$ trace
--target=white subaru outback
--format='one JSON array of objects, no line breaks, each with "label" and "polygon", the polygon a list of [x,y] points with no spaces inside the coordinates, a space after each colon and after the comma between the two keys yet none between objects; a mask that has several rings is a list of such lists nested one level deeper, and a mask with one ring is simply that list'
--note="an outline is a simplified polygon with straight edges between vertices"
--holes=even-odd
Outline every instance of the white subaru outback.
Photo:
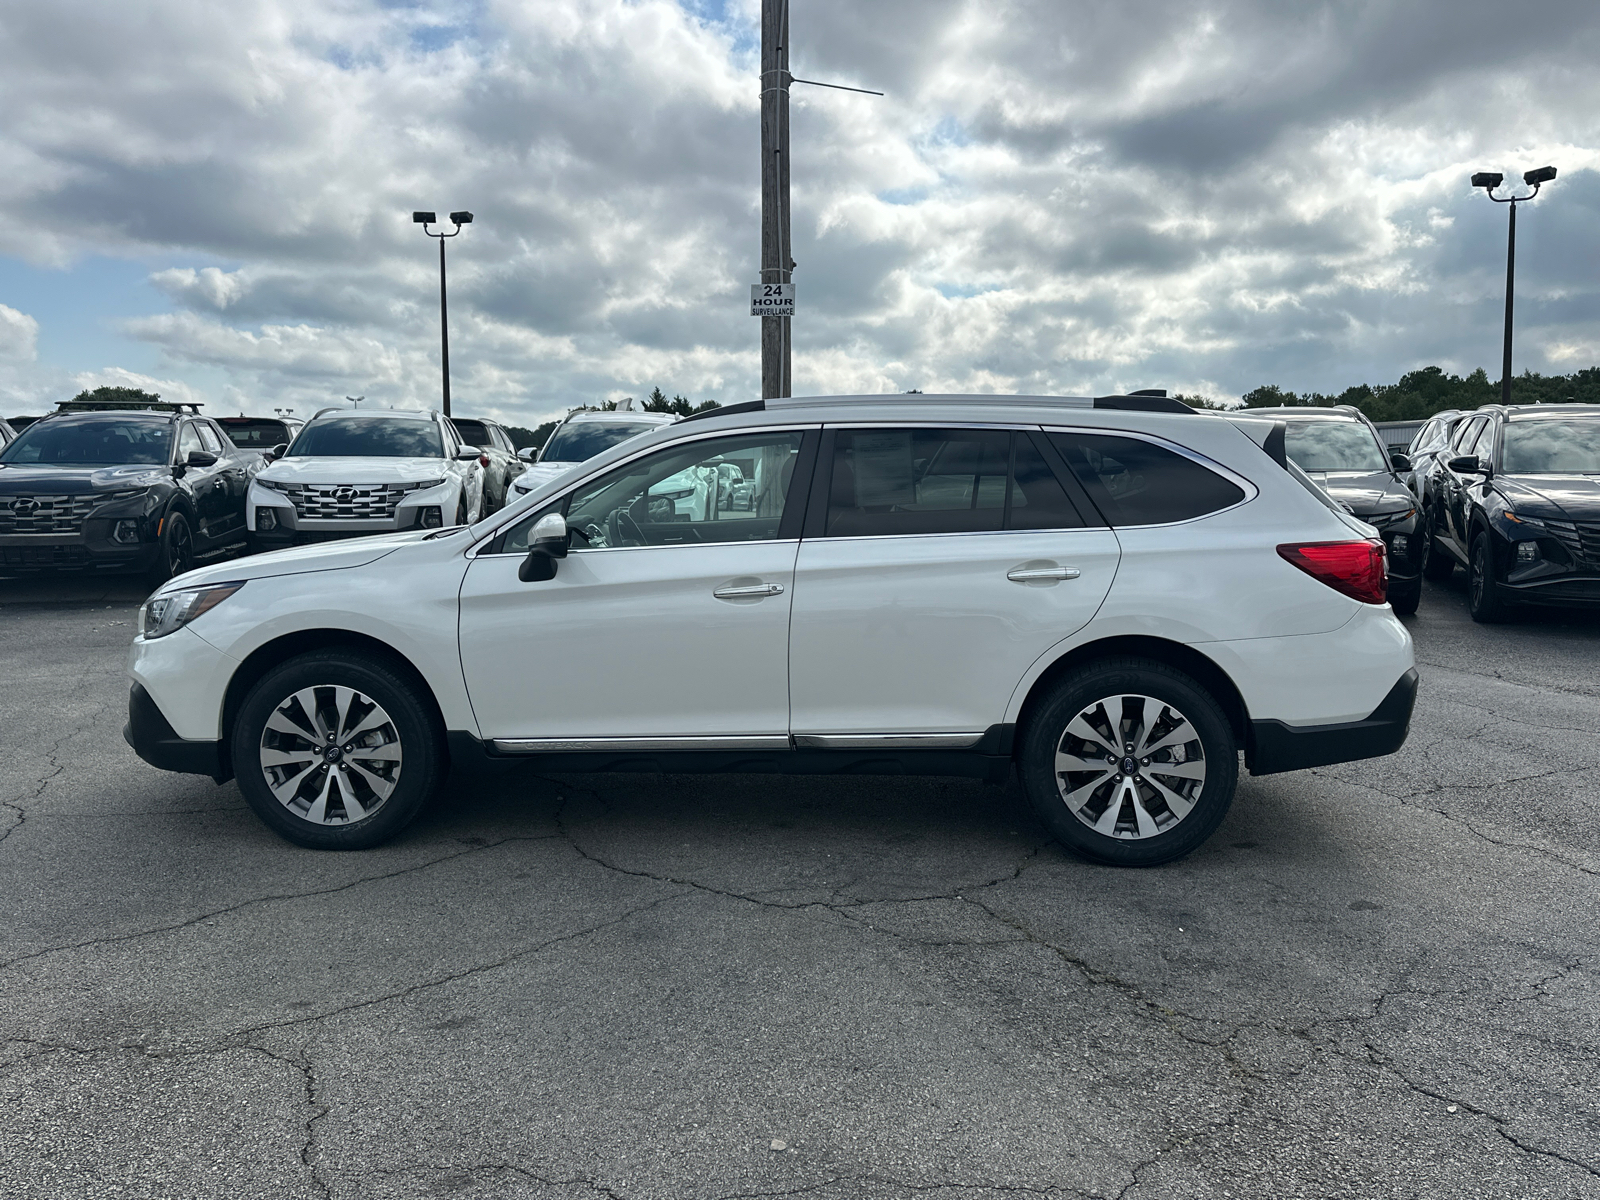
[{"label": "white subaru outback", "polygon": [[[1417,685],[1409,635],[1386,603],[1384,543],[1331,502],[1284,457],[1282,424],[1207,420],[1160,396],[1087,399],[980,396],[837,397],[771,400],[723,408],[620,444],[472,527],[391,534],[221,564],[180,575],[145,602],[131,653],[130,745],[154,766],[236,780],[253,809],[281,835],[308,847],[365,849],[395,835],[444,784],[449,764],[473,756],[525,759],[547,770],[894,772],[1005,778],[1014,768],[1042,820],[1066,846],[1101,863],[1147,866],[1189,853],[1219,825],[1233,798],[1240,760],[1257,775],[1391,753],[1405,741]],[[738,664],[716,687],[675,689],[670,707],[647,681],[695,678],[712,662]],[[684,503],[685,480],[705,495]]]}]

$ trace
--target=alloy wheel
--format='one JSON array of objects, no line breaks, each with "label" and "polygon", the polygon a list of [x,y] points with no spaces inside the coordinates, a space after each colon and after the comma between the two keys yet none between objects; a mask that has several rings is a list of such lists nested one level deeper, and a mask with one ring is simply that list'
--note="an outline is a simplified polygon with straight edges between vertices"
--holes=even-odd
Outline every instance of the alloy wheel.
[{"label": "alloy wheel", "polygon": [[262,731],[259,762],[268,788],[284,808],[313,825],[344,825],[371,817],[392,794],[399,781],[403,759],[400,735],[389,713],[374,700],[354,689],[336,684],[297,689],[275,708]]},{"label": "alloy wheel", "polygon": [[1148,839],[1168,832],[1187,817],[1199,799],[1206,779],[1206,765],[1198,731],[1185,715],[1166,702],[1145,695],[1125,694],[1105,697],[1083,708],[1067,725],[1055,752],[1055,773],[1061,799],[1083,825],[1105,836],[1128,840]]},{"label": "alloy wheel", "polygon": [[170,578],[188,570],[193,560],[193,548],[192,535],[186,521],[179,520],[169,540],[168,551],[168,574]]}]

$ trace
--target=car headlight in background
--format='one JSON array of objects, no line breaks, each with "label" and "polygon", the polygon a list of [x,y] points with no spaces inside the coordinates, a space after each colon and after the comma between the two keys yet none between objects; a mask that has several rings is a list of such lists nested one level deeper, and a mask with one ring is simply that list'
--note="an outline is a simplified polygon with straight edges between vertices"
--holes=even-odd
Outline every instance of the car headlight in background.
[{"label": "car headlight in background", "polygon": [[1373,513],[1361,519],[1379,529],[1390,527],[1410,517],[1415,511],[1414,507]]},{"label": "car headlight in background", "polygon": [[286,483],[262,478],[258,476],[252,481],[268,489],[280,492],[289,492],[291,485]]},{"label": "car headlight in background", "polygon": [[148,599],[139,611],[138,634],[151,640],[174,632],[225,600],[244,586],[244,581],[234,581],[158,594]]},{"label": "car headlight in background", "polygon": [[1510,509],[1506,509],[1503,514],[1507,520],[1517,524],[1523,524],[1539,528],[1545,528],[1545,521],[1529,516],[1520,515]]},{"label": "car headlight in background", "polygon": [[443,478],[436,478],[417,482],[400,485],[404,491],[423,490],[439,486],[447,481]]}]

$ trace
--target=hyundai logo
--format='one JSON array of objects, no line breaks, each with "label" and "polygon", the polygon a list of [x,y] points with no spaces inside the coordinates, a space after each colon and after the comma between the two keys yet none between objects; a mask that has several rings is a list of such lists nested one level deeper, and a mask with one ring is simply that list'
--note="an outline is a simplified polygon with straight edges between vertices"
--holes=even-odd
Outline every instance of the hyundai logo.
[{"label": "hyundai logo", "polygon": [[37,500],[31,497],[19,497],[10,504],[11,511],[19,517],[27,517],[33,515],[40,506]]},{"label": "hyundai logo", "polygon": [[346,503],[351,501],[357,496],[357,489],[347,485],[336,488],[333,493],[333,498],[342,503]]}]

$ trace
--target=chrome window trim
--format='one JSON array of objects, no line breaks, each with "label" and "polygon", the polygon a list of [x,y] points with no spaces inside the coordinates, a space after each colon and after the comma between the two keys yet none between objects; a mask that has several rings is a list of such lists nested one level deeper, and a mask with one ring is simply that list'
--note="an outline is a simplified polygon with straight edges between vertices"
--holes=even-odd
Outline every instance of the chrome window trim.
[{"label": "chrome window trim", "polygon": [[[760,546],[796,544],[802,539],[793,538],[789,539],[762,539],[698,542],[664,545],[570,548],[567,557],[572,557],[621,552],[631,552],[653,550],[676,550],[717,546]],[[484,552],[475,556],[481,558],[513,558],[519,561],[526,557],[526,552],[504,551],[497,553]]]},{"label": "chrome window trim", "polygon": [[[782,424],[749,426],[732,429],[693,431],[685,437],[656,444],[629,456],[606,464],[602,469],[584,474],[580,478],[569,480],[570,485],[546,499],[543,507],[565,502],[571,494],[589,480],[654,453],[698,441],[737,436],[797,431],[802,433],[821,428],[820,422],[786,422]],[[524,514],[497,524],[463,553],[468,557],[477,557],[480,547],[523,519]],[[658,549],[666,547],[617,547],[608,549]],[[581,470],[581,464],[573,469],[574,474]],[[663,425],[663,429],[674,425]]]},{"label": "chrome window trim", "polygon": [[1116,531],[1124,529],[1153,529],[1174,528],[1231,512],[1251,502],[1259,496],[1261,490],[1254,482],[1223,464],[1181,444],[1159,436],[1142,432],[1117,428],[1046,425],[1041,427],[1046,434],[1058,432],[1073,434],[1126,437],[1147,442],[1174,452],[1219,475],[1238,486],[1245,494],[1242,500],[1231,505],[1179,521],[1152,523],[1113,525],[1108,522],[1104,527]]}]

